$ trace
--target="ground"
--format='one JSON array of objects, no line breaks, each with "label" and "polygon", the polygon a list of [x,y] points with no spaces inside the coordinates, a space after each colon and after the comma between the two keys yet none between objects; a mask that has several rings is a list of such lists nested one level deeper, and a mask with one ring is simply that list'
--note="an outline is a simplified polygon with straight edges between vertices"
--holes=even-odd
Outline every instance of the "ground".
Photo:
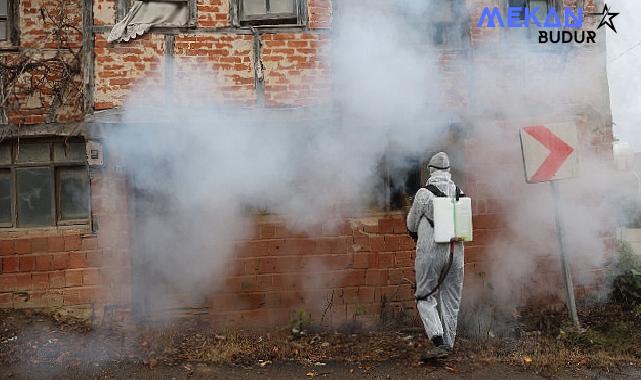
[{"label": "ground", "polygon": [[614,305],[585,308],[581,314],[584,331],[574,331],[561,315],[542,313],[519,316],[520,327],[509,337],[482,339],[461,336],[451,358],[442,362],[420,363],[420,355],[429,344],[419,329],[391,327],[375,331],[357,331],[315,332],[310,327],[305,335],[294,335],[287,329],[266,332],[214,331],[203,321],[183,320],[161,325],[93,328],[81,322],[27,311],[0,311],[0,378],[32,379],[41,378],[195,378],[246,379],[355,378],[389,379],[448,378],[483,379],[488,378],[530,379],[553,378],[641,378],[641,319],[635,310],[626,310]]},{"label": "ground", "polygon": [[[160,378],[191,379],[310,379],[402,379],[406,380],[423,379],[508,379],[520,380],[544,379],[549,377],[520,369],[498,364],[489,365],[475,370],[465,371],[449,368],[428,366],[407,368],[398,363],[388,361],[370,366],[365,366],[331,363],[321,368],[304,366],[296,364],[276,364],[268,368],[217,366],[204,364],[186,365],[171,367],[161,366],[151,369],[147,366],[136,364],[81,366],[70,370],[65,368],[49,365],[31,366],[27,372],[18,366],[8,366],[0,367],[0,374],[3,378],[18,379],[40,379],[44,378],[61,379],[83,379],[88,378],[111,379],[156,379]],[[638,378],[641,372],[635,371],[606,372],[594,370],[582,370],[580,371],[561,371],[551,375],[555,378],[566,379],[599,379]]]}]

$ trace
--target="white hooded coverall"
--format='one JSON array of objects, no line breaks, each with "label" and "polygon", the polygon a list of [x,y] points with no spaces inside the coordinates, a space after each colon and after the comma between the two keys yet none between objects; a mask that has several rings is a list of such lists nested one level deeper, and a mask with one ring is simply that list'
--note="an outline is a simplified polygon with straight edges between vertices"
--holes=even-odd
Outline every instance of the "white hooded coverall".
[{"label": "white hooded coverall", "polygon": [[[415,295],[418,300],[417,307],[429,339],[439,336],[443,336],[443,341],[448,348],[453,348],[455,337],[464,276],[464,248],[462,242],[455,242],[453,261],[450,269],[437,291],[424,300],[420,300],[435,289],[442,271],[447,269],[450,258],[450,243],[435,243],[434,238],[434,230],[426,218],[433,220],[433,205],[432,201],[436,196],[426,189],[422,187],[416,194],[413,204],[407,216],[407,226],[410,231],[418,233],[415,264],[416,280],[416,290]],[[449,168],[444,170],[433,170],[426,185],[435,185],[438,189],[451,198],[456,196],[456,186],[451,179]]]}]

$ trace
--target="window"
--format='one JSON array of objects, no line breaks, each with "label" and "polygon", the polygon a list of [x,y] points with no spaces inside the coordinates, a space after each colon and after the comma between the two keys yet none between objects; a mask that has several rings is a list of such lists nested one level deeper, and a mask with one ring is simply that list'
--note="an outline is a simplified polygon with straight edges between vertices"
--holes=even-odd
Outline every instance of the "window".
[{"label": "window", "polygon": [[10,30],[11,0],[0,0],[0,41],[5,41],[9,40],[11,35]]},{"label": "window", "polygon": [[438,0],[429,2],[428,10],[430,23],[429,33],[434,46],[447,46],[453,48],[462,47],[466,38],[469,34],[469,18],[465,3],[460,0]]},{"label": "window", "polygon": [[[519,17],[520,20],[525,21],[525,8],[532,10],[538,8],[536,15],[537,20],[543,25],[547,17],[549,10],[554,7],[554,0],[507,0],[506,5],[507,7],[520,8]],[[505,35],[509,41],[520,43],[526,41],[534,43],[538,41],[538,34],[540,29],[530,23],[530,27],[525,28],[515,28],[505,29],[510,32]]]},{"label": "window", "polygon": [[524,8],[533,9],[538,7],[539,8],[536,14],[536,18],[543,24],[547,16],[549,10],[553,5],[551,0],[508,0],[507,6],[515,8],[522,8],[520,15],[520,20],[525,20],[525,13]]},{"label": "window", "polygon": [[444,128],[438,139],[440,143],[436,146],[426,146],[426,150],[421,153],[409,155],[404,151],[400,151],[390,148],[379,163],[377,173],[377,180],[373,188],[374,193],[372,206],[386,211],[397,210],[409,211],[413,198],[418,190],[425,186],[430,175],[427,165],[434,154],[440,151],[447,152],[450,162],[450,172],[455,183],[461,187],[464,174],[463,170],[465,161],[464,150],[464,144],[467,134],[465,125],[459,121],[451,121],[448,126]]},{"label": "window", "polygon": [[85,225],[89,223],[90,214],[89,181],[84,142],[80,139],[55,140],[21,139],[0,143],[0,227],[9,228],[40,227],[62,225]]},{"label": "window", "polygon": [[389,151],[381,160],[378,164],[377,170],[376,181],[372,189],[371,207],[375,209],[388,211],[399,210],[411,206],[411,199],[420,187],[421,175],[421,160],[417,157],[406,157]]},{"label": "window", "polygon": [[134,1],[130,8],[127,0],[118,0],[116,4],[117,18],[118,22],[113,27],[107,38],[108,42],[126,42],[148,32],[152,28],[182,28],[195,26],[196,14],[196,0],[152,0]]},{"label": "window", "polygon": [[241,25],[267,25],[290,24],[304,24],[303,14],[305,14],[306,4],[306,0],[236,0],[236,5],[238,16],[238,23]]},{"label": "window", "polygon": [[[186,24],[180,26],[195,26],[195,22],[197,5],[196,4],[197,0],[117,0],[116,8],[117,12],[117,20],[121,21],[130,10],[136,6],[136,3],[142,4],[143,3],[155,3],[168,4],[175,7],[175,9],[164,7],[162,10],[171,12],[177,14],[176,9],[180,11],[186,11],[188,14],[188,20]],[[159,20],[155,20],[154,24],[158,24]]]}]

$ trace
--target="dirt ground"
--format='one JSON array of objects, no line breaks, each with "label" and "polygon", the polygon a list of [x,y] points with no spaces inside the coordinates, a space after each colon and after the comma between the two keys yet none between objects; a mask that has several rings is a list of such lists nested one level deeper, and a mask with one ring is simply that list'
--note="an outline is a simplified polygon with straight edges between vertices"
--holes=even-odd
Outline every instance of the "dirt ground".
[{"label": "dirt ground", "polygon": [[507,379],[522,380],[554,378],[563,379],[619,379],[623,378],[638,379],[641,375],[641,370],[629,369],[610,373],[597,370],[580,370],[570,371],[566,370],[547,375],[539,374],[520,368],[515,368],[499,364],[495,364],[468,371],[462,371],[442,365],[413,367],[406,367],[398,363],[388,361],[368,366],[330,363],[322,367],[307,367],[293,363],[272,365],[266,368],[256,367],[237,367],[201,364],[182,365],[173,367],[161,366],[152,369],[145,365],[130,363],[120,363],[116,365],[107,365],[103,364],[66,368],[48,364],[41,364],[25,368],[18,365],[0,366],[0,377],[7,379],[158,379],[309,379],[403,379],[407,380],[420,379]]},{"label": "dirt ground", "polygon": [[262,332],[212,331],[204,321],[189,320],[175,321],[170,324],[120,327],[116,328],[93,328],[81,322],[27,311],[0,311],[0,379],[81,379],[90,378],[109,379],[204,378],[227,379],[309,379],[320,378],[423,379],[485,379],[489,378],[530,379],[552,378],[567,379],[596,379],[641,378],[641,318],[637,312],[623,310],[610,305],[585,309],[581,314],[584,330],[574,332],[562,315],[549,314],[520,316],[519,327],[513,336],[480,340],[462,334],[451,357],[443,362],[422,363],[419,358],[430,344],[419,329],[392,327],[375,331],[315,331],[311,328],[303,335],[293,335],[289,329]]}]

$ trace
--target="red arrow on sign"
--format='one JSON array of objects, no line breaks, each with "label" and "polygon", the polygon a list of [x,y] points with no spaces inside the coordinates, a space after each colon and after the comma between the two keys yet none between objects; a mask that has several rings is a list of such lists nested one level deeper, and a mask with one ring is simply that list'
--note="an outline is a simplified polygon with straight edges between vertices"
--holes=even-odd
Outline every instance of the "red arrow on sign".
[{"label": "red arrow on sign", "polygon": [[574,149],[560,138],[554,134],[549,129],[544,126],[538,125],[540,126],[533,126],[525,127],[524,131],[545,146],[550,152],[548,156],[530,180],[538,182],[547,181],[552,179],[571,153],[573,153]]}]

